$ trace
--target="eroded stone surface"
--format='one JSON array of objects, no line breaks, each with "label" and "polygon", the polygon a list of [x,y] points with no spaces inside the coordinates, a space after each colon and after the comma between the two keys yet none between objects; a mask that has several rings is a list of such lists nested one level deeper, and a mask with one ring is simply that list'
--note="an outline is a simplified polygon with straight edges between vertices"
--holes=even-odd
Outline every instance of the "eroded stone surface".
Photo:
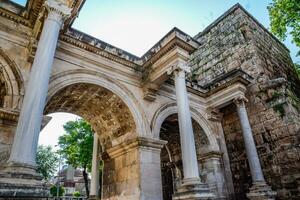
[{"label": "eroded stone surface", "polygon": [[[299,102],[290,99],[299,99],[299,83],[292,69],[292,62],[286,48],[252,18],[240,8],[234,8],[221,19],[196,37],[198,41],[202,44],[198,51],[194,53],[190,62],[193,70],[190,78],[197,81],[201,85],[205,85],[225,73],[227,73],[234,69],[242,69],[254,78],[253,84],[248,87],[247,97],[249,100],[247,107],[249,118],[261,163],[266,180],[278,194],[277,199],[298,199],[300,190],[296,187],[299,175],[299,151],[297,134],[299,134]],[[251,185],[251,178],[240,127],[236,110],[234,106],[228,106],[222,109],[223,117],[223,129],[225,134],[227,149],[228,149],[235,188],[236,198],[243,199],[247,197],[245,196]]]}]

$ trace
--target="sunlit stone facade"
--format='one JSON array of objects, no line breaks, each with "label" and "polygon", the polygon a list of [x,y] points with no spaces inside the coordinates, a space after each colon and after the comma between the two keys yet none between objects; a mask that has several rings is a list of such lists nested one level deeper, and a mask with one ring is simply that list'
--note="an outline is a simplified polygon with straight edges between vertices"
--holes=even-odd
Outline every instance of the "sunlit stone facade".
[{"label": "sunlit stone facade", "polygon": [[9,1],[1,3],[0,16],[0,196],[7,199],[18,197],[25,199],[44,199],[49,195],[47,186],[42,183],[41,176],[35,172],[35,156],[40,129],[48,121],[45,115],[56,112],[67,112],[79,115],[91,123],[96,135],[94,144],[92,188],[91,198],[95,199],[99,198],[96,168],[100,158],[104,160],[103,199],[111,200],[120,199],[162,200],[181,199],[276,199],[299,199],[300,154],[298,137],[300,126],[300,82],[292,68],[292,63],[287,48],[282,44],[239,5],[234,6],[203,31],[193,38],[175,27],[142,57],[138,57],[72,28],[71,25],[85,1],[79,0],[68,1],[60,0],[29,0],[25,9]]}]

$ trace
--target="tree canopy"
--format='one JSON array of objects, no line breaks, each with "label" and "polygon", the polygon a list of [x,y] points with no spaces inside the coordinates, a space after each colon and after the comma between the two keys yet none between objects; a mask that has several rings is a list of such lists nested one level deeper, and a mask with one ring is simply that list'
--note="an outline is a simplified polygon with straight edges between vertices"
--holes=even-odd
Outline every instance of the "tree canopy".
[{"label": "tree canopy", "polygon": [[[284,40],[286,39],[288,32],[292,37],[292,39],[296,46],[300,47],[300,1],[298,0],[273,0],[273,2],[268,6],[269,16],[270,14],[271,28],[271,32],[276,35],[279,39]],[[300,52],[298,52],[298,56],[299,54]]]},{"label": "tree canopy", "polygon": [[58,162],[58,156],[56,152],[54,151],[53,150],[51,146],[47,146],[39,145],[38,148],[36,156],[37,172],[41,174],[43,176],[44,180],[48,181],[53,176],[56,171]]},{"label": "tree canopy", "polygon": [[83,168],[83,176],[85,181],[87,197],[89,195],[88,184],[88,178],[87,171],[91,170],[92,161],[93,145],[93,131],[90,124],[83,119],[79,119],[79,120],[67,122],[63,127],[66,132],[65,134],[59,137],[59,141],[58,143],[60,148],[59,152],[65,159],[67,164],[69,164],[76,168]]},{"label": "tree canopy", "polygon": [[[273,0],[273,2],[268,6],[269,16],[270,14],[271,28],[271,32],[277,36],[282,41],[286,39],[287,35],[287,33],[291,35],[293,43],[298,47],[300,47],[300,1],[298,0]],[[294,68],[297,73],[297,74],[300,79],[300,67],[299,63],[294,63]],[[298,51],[297,56],[299,56],[300,55],[300,51]]]}]

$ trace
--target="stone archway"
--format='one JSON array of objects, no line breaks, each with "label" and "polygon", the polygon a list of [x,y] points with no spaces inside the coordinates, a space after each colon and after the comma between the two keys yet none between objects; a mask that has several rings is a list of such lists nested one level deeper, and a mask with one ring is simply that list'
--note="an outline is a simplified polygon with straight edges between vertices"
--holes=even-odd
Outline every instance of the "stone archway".
[{"label": "stone archway", "polygon": [[0,107],[4,107],[4,99],[6,95],[6,87],[4,78],[2,73],[0,73]]},{"label": "stone archway", "polygon": [[142,107],[131,91],[130,91],[123,85],[104,74],[94,71],[83,69],[79,69],[75,70],[71,70],[59,73],[51,77],[49,85],[48,96],[46,101],[46,105],[52,97],[59,91],[67,86],[74,84],[80,83],[84,83],[97,85],[107,89],[117,95],[126,105],[130,111],[135,122],[136,126],[136,131],[138,136],[146,137],[150,137],[151,133],[147,118]]},{"label": "stone archway", "polygon": [[24,93],[24,81],[21,73],[18,66],[17,65],[4,51],[0,46],[0,108],[4,108],[10,110],[19,110],[22,102],[22,100]]},{"label": "stone archway", "polygon": [[[171,200],[174,193],[180,187],[183,176],[183,171],[180,141],[180,135],[179,130],[178,119],[177,114],[172,114],[166,118],[162,124],[160,132],[160,139],[164,140],[168,142],[162,150],[161,155],[162,184],[163,192],[163,200]],[[198,160],[201,156],[201,149],[202,149],[210,145],[207,137],[204,131],[198,123],[192,118],[192,123],[194,132],[194,136],[196,145],[197,156]]]},{"label": "stone archway", "polygon": [[[179,129],[177,115],[177,108],[175,103],[171,103],[163,106],[155,113],[152,123],[151,122],[153,136],[168,141],[167,145],[162,149],[161,158],[162,181],[164,192],[163,190],[164,199],[170,199],[172,195],[169,191],[174,192],[180,187],[183,171],[182,166],[181,153]],[[196,150],[201,181],[207,184],[211,191],[220,199],[225,198],[226,191],[225,187],[224,170],[222,164],[222,155],[216,139],[207,121],[195,109],[191,108],[192,123],[193,127]],[[169,185],[163,185],[167,183]]]},{"label": "stone archway", "polygon": [[[151,123],[152,137],[155,138],[159,139],[160,137],[160,133],[161,127],[165,119],[169,116],[173,114],[177,114],[177,107],[175,102],[171,102],[164,105],[159,108],[155,113],[153,118],[152,119]],[[209,124],[205,118],[195,109],[192,107],[190,108],[191,112],[191,115],[194,121],[198,123],[204,131],[206,135],[210,145],[210,150],[219,151],[219,146],[211,128]]]},{"label": "stone archway", "polygon": [[17,124],[18,116],[24,93],[24,83],[21,72],[20,72],[19,68],[15,62],[6,54],[4,50],[0,46],[0,164],[4,163],[7,161],[10,154],[10,150],[13,140],[15,132],[15,128]]},{"label": "stone archway", "polygon": [[[125,143],[138,137],[136,124],[130,110],[123,100],[116,94],[102,86],[90,83],[75,83],[73,84],[69,84],[57,91],[48,99],[44,112],[44,114],[47,114],[55,112],[69,112],[80,116],[87,120],[92,125],[93,129],[98,136],[104,152],[103,156],[104,162],[104,180],[103,185],[104,199],[109,199],[117,196],[121,196],[122,192],[126,192],[127,198],[131,199],[131,198],[140,194],[134,189],[139,186],[131,187],[135,184],[138,184],[132,176],[124,177],[124,173],[127,174],[131,173],[135,175],[138,174],[138,163],[123,163],[119,160],[129,160],[126,158],[130,157],[134,160],[138,160],[138,154],[130,152],[123,152],[123,154],[117,156],[113,156],[109,153],[113,148],[117,148],[125,142]],[[124,169],[123,165],[132,166]]]}]

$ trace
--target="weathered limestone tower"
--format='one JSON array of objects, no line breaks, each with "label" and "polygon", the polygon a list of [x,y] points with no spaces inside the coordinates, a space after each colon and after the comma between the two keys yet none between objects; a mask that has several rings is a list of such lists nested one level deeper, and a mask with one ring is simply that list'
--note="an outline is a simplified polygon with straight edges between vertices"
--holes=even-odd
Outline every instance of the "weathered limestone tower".
[{"label": "weathered limestone tower", "polygon": [[[297,188],[300,170],[299,165],[299,140],[300,122],[299,118],[300,108],[300,81],[296,74],[287,48],[244,9],[238,4],[229,10],[203,31],[194,37],[202,45],[193,55],[190,61],[192,68],[191,79],[202,85],[207,86],[224,76],[238,70],[242,70],[254,78],[247,87],[246,99],[237,99],[233,104],[220,108],[219,112],[223,115],[221,119],[227,148],[235,193],[237,199],[258,199],[254,197],[260,192],[261,185],[269,191],[268,187],[263,186],[267,182],[277,194],[276,199],[296,199],[300,197],[299,189]],[[257,147],[253,146],[253,139]]]}]

